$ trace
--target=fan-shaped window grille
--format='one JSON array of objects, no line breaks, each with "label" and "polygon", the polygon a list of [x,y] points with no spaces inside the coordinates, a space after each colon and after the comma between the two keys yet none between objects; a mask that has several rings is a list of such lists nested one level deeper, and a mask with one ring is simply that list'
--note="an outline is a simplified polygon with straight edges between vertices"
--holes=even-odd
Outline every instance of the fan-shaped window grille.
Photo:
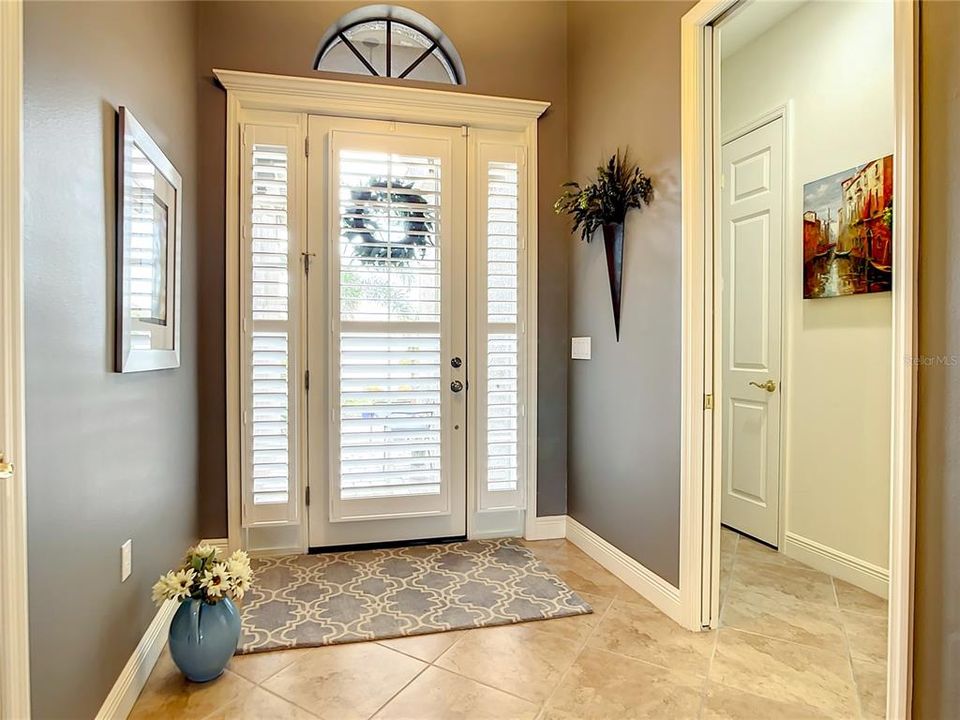
[{"label": "fan-shaped window grille", "polygon": [[384,5],[362,7],[345,15],[324,34],[315,62],[315,70],[453,84],[465,84],[465,77],[461,60],[454,46],[438,27],[425,17],[406,8]]}]

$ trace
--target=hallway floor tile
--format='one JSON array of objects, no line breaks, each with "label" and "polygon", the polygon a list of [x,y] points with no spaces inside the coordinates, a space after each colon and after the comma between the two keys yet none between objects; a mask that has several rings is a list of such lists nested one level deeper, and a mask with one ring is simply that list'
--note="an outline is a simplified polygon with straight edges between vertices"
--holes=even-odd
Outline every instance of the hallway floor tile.
[{"label": "hallway floor tile", "polygon": [[689,634],[572,544],[562,540],[523,543],[594,607],[594,614],[508,626],[347,645],[236,656],[221,679],[200,686],[183,680],[165,649],[130,716],[131,720],[172,719],[343,720],[376,718],[386,720],[601,720],[686,718],[759,720],[763,718],[882,718],[885,699],[885,601],[723,528],[721,548],[722,564],[721,629],[710,633]]}]

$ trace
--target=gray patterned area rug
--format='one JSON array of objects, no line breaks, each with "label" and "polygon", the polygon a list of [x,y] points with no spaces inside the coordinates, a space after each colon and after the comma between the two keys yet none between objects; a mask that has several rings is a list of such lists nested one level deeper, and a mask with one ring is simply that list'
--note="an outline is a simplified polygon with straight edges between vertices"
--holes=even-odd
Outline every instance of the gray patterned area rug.
[{"label": "gray patterned area rug", "polygon": [[255,585],[241,603],[242,630],[238,654],[297,647],[318,646],[508,624],[591,613],[591,607],[538,560],[530,550],[507,538],[422,546],[254,559]]}]

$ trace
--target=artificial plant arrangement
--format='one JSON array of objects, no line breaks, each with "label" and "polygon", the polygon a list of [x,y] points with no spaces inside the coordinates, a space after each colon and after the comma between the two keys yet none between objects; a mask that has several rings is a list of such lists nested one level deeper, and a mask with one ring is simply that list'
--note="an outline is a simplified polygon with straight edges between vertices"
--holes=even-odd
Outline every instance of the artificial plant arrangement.
[{"label": "artificial plant arrangement", "polygon": [[164,575],[153,585],[153,599],[159,606],[168,600],[180,601],[179,606],[170,624],[169,647],[174,662],[187,678],[196,682],[205,682],[220,676],[236,650],[240,636],[240,615],[231,599],[240,600],[251,587],[253,576],[249,558],[244,551],[238,550],[228,557],[221,560],[219,549],[212,545],[203,544],[188,549],[183,566]]},{"label": "artificial plant arrangement", "polygon": [[622,153],[619,149],[605,164],[598,167],[596,179],[585,186],[575,182],[565,183],[563,193],[553,206],[557,214],[569,214],[574,219],[573,230],[580,233],[581,238],[589,243],[599,228],[603,232],[614,317],[616,337],[619,342],[623,252],[624,224],[629,209],[640,209],[653,200],[653,187],[651,179],[635,164],[629,161],[628,150]]},{"label": "artificial plant arrangement", "polygon": [[237,550],[228,558],[221,561],[219,548],[210,545],[203,544],[188,549],[185,562],[179,569],[171,571],[160,577],[153,587],[153,600],[158,606],[169,599],[179,600],[194,599],[209,604],[215,604],[229,596],[238,600],[250,589],[253,575],[248,555],[243,550]]}]

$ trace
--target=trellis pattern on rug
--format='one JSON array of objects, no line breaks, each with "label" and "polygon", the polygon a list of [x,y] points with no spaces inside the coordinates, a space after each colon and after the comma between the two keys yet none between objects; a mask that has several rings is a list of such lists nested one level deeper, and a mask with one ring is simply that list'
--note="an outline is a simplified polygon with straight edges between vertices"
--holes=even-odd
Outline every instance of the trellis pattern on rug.
[{"label": "trellis pattern on rug", "polygon": [[509,624],[590,613],[592,608],[537,559],[532,552],[510,538],[444,544],[309,555],[295,555],[254,559],[255,583],[241,604],[242,630],[238,654],[287,648],[318,646]]}]

